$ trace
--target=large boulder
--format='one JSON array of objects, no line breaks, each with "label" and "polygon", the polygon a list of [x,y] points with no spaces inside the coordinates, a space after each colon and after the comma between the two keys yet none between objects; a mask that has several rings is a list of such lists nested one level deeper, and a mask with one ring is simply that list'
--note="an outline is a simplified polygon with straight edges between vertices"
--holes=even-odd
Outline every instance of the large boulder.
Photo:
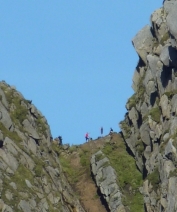
[{"label": "large boulder", "polygon": [[164,3],[164,9],[167,15],[168,14],[169,14],[173,8],[174,6],[174,4],[176,0],[172,0],[168,1],[170,0],[165,0]]},{"label": "large boulder", "polygon": [[[174,3],[170,2],[169,4],[168,2],[168,12],[167,21],[167,25],[171,34],[175,37],[176,40],[177,38],[177,20],[176,22],[177,18],[177,2],[175,1]],[[167,7],[166,5],[166,10],[167,8]],[[165,3],[167,4],[167,2]]]},{"label": "large boulder", "polygon": [[174,95],[170,103],[171,103],[171,112],[175,114],[176,116],[177,112],[177,94],[175,95]]},{"label": "large boulder", "polygon": [[132,121],[135,128],[138,128],[138,123],[139,115],[135,107],[132,107],[130,111],[129,112],[129,117],[131,121]]},{"label": "large boulder", "polygon": [[24,129],[28,132],[29,136],[30,136],[35,139],[40,139],[40,138],[36,130],[29,121],[28,119],[25,119],[22,124],[23,124]]},{"label": "large boulder", "polygon": [[13,124],[10,116],[9,113],[2,103],[0,101],[0,121],[6,128],[7,129],[11,131],[13,131]]},{"label": "large boulder", "polygon": [[145,145],[146,144],[147,146],[151,146],[151,141],[149,132],[150,130],[149,126],[147,122],[146,122],[142,124],[140,130],[140,132],[141,138]]},{"label": "large boulder", "polygon": [[138,71],[136,70],[134,71],[133,82],[132,87],[135,92],[137,92],[139,80],[140,80],[140,75]]},{"label": "large boulder", "polygon": [[169,119],[170,118],[171,106],[169,103],[168,97],[165,95],[163,95],[160,100],[160,105],[162,110],[162,114],[164,118],[165,117]]},{"label": "large boulder", "polygon": [[166,15],[164,12],[164,9],[162,8],[159,9],[153,12],[153,14],[151,16],[151,21],[154,32],[155,35],[159,42],[162,42],[160,41],[164,38],[163,37],[167,32],[167,28],[165,19]]},{"label": "large boulder", "polygon": [[101,150],[92,155],[90,162],[91,162],[91,167],[94,178],[99,189],[103,197],[106,201],[110,210],[110,212],[125,212],[125,209],[122,203],[121,199],[122,193],[121,195],[120,189],[116,181],[117,178],[115,170],[109,165],[109,161],[102,152]]},{"label": "large boulder", "polygon": [[159,58],[158,56],[149,54],[147,57],[148,64],[150,69],[150,71],[154,80],[156,79],[156,73],[159,68],[158,64]]},{"label": "large boulder", "polygon": [[172,66],[177,67],[177,52],[176,48],[174,48],[168,44],[169,45],[166,45],[164,46],[160,55],[160,58],[164,65],[170,67],[168,66]]},{"label": "large boulder", "polygon": [[152,52],[153,44],[153,36],[151,32],[150,26],[146,25],[142,30],[138,32],[138,34],[134,37],[132,41],[135,48],[138,54],[145,64],[147,64],[147,55]]}]

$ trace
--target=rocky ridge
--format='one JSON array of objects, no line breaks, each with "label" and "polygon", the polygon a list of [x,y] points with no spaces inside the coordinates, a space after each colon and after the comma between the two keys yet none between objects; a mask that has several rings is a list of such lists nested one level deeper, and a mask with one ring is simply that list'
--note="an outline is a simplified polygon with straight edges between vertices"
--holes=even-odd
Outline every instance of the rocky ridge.
[{"label": "rocky ridge", "polygon": [[177,87],[177,26],[176,22],[177,18],[177,1],[166,1],[163,2],[163,7],[155,11],[151,16],[151,26],[145,26],[132,40],[134,46],[139,56],[139,61],[134,74],[132,86],[135,92],[133,96],[128,101],[126,105],[127,111],[125,118],[120,124],[122,131],[123,138],[127,145],[129,150],[134,157],[138,168],[141,172],[144,180],[143,187],[141,191],[144,197],[145,211],[150,212],[168,212],[177,211],[177,192],[176,188],[177,176],[176,168],[177,162],[177,156],[176,152],[177,146]]},{"label": "rocky ridge", "polygon": [[137,212],[135,211],[143,212],[143,198],[139,188],[142,188],[142,178],[141,173],[137,170],[134,159],[128,152],[120,133],[112,133],[112,134],[88,142],[78,146],[72,146],[67,149],[63,146],[59,146],[58,150],[60,157],[61,165],[71,185],[79,196],[80,200],[86,211],[99,212],[97,211],[122,212]]},{"label": "rocky ridge", "polygon": [[51,141],[51,133],[46,119],[36,107],[29,100],[25,100],[21,93],[4,82],[0,82],[0,159],[0,211],[5,212],[15,212],[19,211],[30,212],[34,211],[47,212],[61,211],[66,212],[83,212],[85,211],[80,204],[62,171],[57,153],[53,149],[53,145]]},{"label": "rocky ridge", "polygon": [[[118,134],[91,141],[83,145],[70,147],[66,145],[60,146],[52,141],[50,129],[46,119],[30,100],[25,100],[22,94],[4,82],[0,82],[0,195],[0,211],[5,212],[14,212],[19,211],[30,212],[34,211],[51,212],[55,211],[72,212],[96,211],[134,212],[138,211],[155,212],[172,212],[177,211],[177,192],[176,188],[177,176],[177,156],[176,152],[177,146],[177,75],[177,0],[167,0],[163,2],[163,7],[155,11],[151,16],[151,25],[145,27],[133,38],[132,42],[139,56],[139,60],[133,76],[133,88],[135,92],[126,104],[127,112],[124,119],[120,124],[122,137]],[[135,161],[137,168],[133,166]],[[92,174],[95,181],[95,188]]]}]

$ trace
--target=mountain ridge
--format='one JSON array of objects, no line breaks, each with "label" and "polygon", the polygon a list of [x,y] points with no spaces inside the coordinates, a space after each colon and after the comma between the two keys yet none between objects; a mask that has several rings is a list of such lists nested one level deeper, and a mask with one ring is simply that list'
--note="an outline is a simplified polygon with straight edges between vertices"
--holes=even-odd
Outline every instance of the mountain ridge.
[{"label": "mountain ridge", "polygon": [[177,16],[177,1],[163,1],[163,7],[154,11],[151,17],[151,26],[147,25],[133,38],[132,42],[139,58],[133,77],[133,89],[135,93],[128,99],[126,106],[127,111],[124,119],[120,123],[121,133],[110,133],[110,134],[95,140],[90,141],[81,145],[60,145],[56,139],[52,139],[51,131],[46,119],[36,107],[12,86],[3,81],[0,84],[0,195],[0,211],[5,212],[52,212],[56,211],[67,212],[84,212],[89,211],[96,212],[100,211],[117,212],[172,212],[177,211],[177,193],[176,189],[177,179],[177,116],[177,26],[176,22]]}]

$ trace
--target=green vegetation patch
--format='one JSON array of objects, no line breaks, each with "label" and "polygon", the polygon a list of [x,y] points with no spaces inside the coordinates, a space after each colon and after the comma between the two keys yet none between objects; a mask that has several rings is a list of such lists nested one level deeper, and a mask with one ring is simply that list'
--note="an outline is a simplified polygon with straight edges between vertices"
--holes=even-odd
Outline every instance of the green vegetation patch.
[{"label": "green vegetation patch", "polygon": [[[6,204],[12,206],[14,211],[19,211],[18,206],[19,203],[21,199],[26,200],[30,198],[35,196],[36,203],[37,202],[39,202],[39,198],[36,196],[35,195],[35,190],[34,192],[33,188],[29,188],[26,183],[25,180],[28,180],[33,186],[34,184],[34,177],[33,175],[24,165],[20,164],[18,168],[15,172],[13,176],[10,178],[9,179],[5,177],[3,180],[3,189],[1,194],[1,198],[5,201]],[[7,199],[5,194],[8,190],[11,194],[12,192],[12,199],[10,200]],[[10,182],[14,182],[16,184],[17,188],[18,189],[13,189],[12,186],[9,185]],[[24,192],[25,195],[26,193],[26,198],[25,196],[21,196],[20,192]]]},{"label": "green vegetation patch", "polygon": [[[24,130],[21,126],[23,121],[26,119],[29,112],[27,105],[31,102],[28,100],[26,100],[20,97],[16,91],[8,87],[2,86],[1,87],[5,94],[7,100],[9,104],[9,108],[13,108],[13,110],[10,110],[10,115],[13,122],[19,126],[20,130],[24,131]],[[42,134],[45,135],[46,138],[47,136],[46,132],[47,128],[42,116],[39,115],[35,120],[36,125],[38,134]],[[26,107],[25,105],[26,103]]]},{"label": "green vegetation patch", "polygon": [[78,146],[76,145],[72,145],[72,147],[71,145],[69,149],[70,153],[77,152],[77,150]]},{"label": "green vegetation patch", "polygon": [[151,117],[155,122],[159,123],[160,122],[161,112],[159,107],[155,107],[157,108],[153,108],[149,111],[149,115],[151,115]]},{"label": "green vegetation patch", "polygon": [[144,145],[142,140],[140,138],[138,141],[137,139],[136,145],[136,149],[140,157],[143,153],[144,151]]},{"label": "green vegetation patch", "polygon": [[5,128],[5,127],[0,121],[0,129],[3,133],[4,137],[8,137],[9,138],[13,141],[18,144],[21,142],[22,142],[22,140],[18,135],[16,132],[12,132]]},{"label": "green vegetation patch", "polygon": [[86,150],[82,150],[84,151],[80,152],[80,162],[83,167],[86,167],[84,168],[88,171],[86,172],[90,172],[90,152]]},{"label": "green vegetation patch", "polygon": [[125,139],[129,138],[131,134],[131,127],[127,124],[125,120],[123,121],[121,121],[120,124],[121,128],[123,129],[125,133],[124,138],[125,136]]},{"label": "green vegetation patch", "polygon": [[160,147],[159,145],[160,153],[163,153],[167,144],[169,140],[168,138],[166,141],[161,142]]},{"label": "green vegetation patch", "polygon": [[23,105],[21,104],[23,100],[19,95],[15,95],[15,90],[12,89],[8,87],[2,86],[1,87],[3,90],[10,107],[13,105],[14,110],[10,111],[10,114],[11,118],[15,124],[16,123],[17,125],[21,125],[24,120],[25,119],[26,119],[28,113],[28,109]]},{"label": "green vegetation patch", "polygon": [[148,175],[146,179],[150,180],[148,181],[151,182],[152,185],[155,190],[157,190],[159,186],[160,180],[158,168],[155,168],[153,172],[152,173]]},{"label": "green vegetation patch", "polygon": [[32,156],[33,160],[35,163],[35,164],[34,170],[36,177],[41,177],[43,173],[43,169],[45,166],[45,162],[38,158],[34,156]]},{"label": "green vegetation patch", "polygon": [[51,148],[50,150],[49,148],[49,153],[52,153],[52,150],[59,156],[61,152],[61,149],[59,145],[54,143],[52,143]]},{"label": "green vegetation patch", "polygon": [[168,34],[168,30],[163,36],[160,41],[159,43],[162,45],[165,45],[165,43],[170,37],[169,32]]},{"label": "green vegetation patch", "polygon": [[96,162],[101,160],[106,157],[105,156],[105,154],[104,156],[101,152],[100,154],[96,154],[95,156],[95,160]]},{"label": "green vegetation patch", "polygon": [[[122,192],[125,197],[123,200],[124,205],[129,207],[131,212],[138,212],[136,211],[142,212],[144,211],[143,206],[143,198],[139,191],[139,187],[141,187],[143,183],[141,173],[137,170],[134,158],[129,155],[126,150],[126,147],[122,140],[122,138],[115,143],[111,143],[106,144],[102,151],[109,158],[111,166],[114,168],[117,174],[117,179],[118,183],[121,188]],[[131,188],[131,191],[128,189]]]},{"label": "green vegetation patch", "polygon": [[144,100],[144,94],[146,89],[145,88],[144,83],[143,85],[144,76],[141,78],[140,79],[138,85],[137,93],[136,94],[136,101],[139,102],[139,101],[143,102]]},{"label": "green vegetation patch", "polygon": [[38,133],[46,135],[44,136],[47,137],[46,131],[47,129],[46,125],[43,120],[43,117],[42,116],[38,116],[38,118],[36,120],[36,124]]},{"label": "green vegetation patch", "polygon": [[12,176],[11,180],[17,184],[18,191],[24,191],[29,190],[29,189],[26,184],[25,179],[29,180],[31,184],[34,184],[34,178],[33,174],[28,170],[30,169],[27,169],[24,165],[20,164],[14,175]]},{"label": "green vegetation patch", "polygon": [[56,208],[55,210],[51,202],[49,201],[47,201],[49,207],[48,211],[51,212],[55,212],[62,211],[62,203],[60,202],[55,206]]},{"label": "green vegetation patch", "polygon": [[159,45],[159,43],[156,38],[155,40],[154,38],[153,43],[153,48],[152,46],[153,50],[157,48]]},{"label": "green vegetation patch", "polygon": [[79,179],[80,172],[72,166],[71,167],[70,159],[63,156],[61,156],[60,159],[60,161],[63,171],[66,175],[71,185],[76,184],[74,183],[78,182],[78,177]]},{"label": "green vegetation patch", "polygon": [[[177,89],[167,92],[164,93],[168,98],[170,101],[174,95],[177,94]],[[177,75],[176,71],[175,74]]]},{"label": "green vegetation patch", "polygon": [[128,103],[130,110],[132,107],[136,107],[136,106],[140,101],[143,102],[144,100],[144,94],[146,89],[145,88],[144,83],[143,85],[144,76],[140,78],[139,81],[137,85],[137,92],[135,93],[129,98],[127,103]]},{"label": "green vegetation patch", "polygon": [[137,94],[134,94],[129,98],[127,103],[128,103],[130,109],[133,107],[135,107],[137,102],[136,95]]},{"label": "green vegetation patch", "polygon": [[177,177],[177,169],[172,170],[174,171],[170,171],[169,178],[173,177]]},{"label": "green vegetation patch", "polygon": [[15,110],[12,112],[10,114],[13,121],[13,122],[17,123],[18,120],[21,125],[23,121],[27,118],[28,110],[25,106],[21,105],[21,99],[20,101],[19,97],[14,97],[12,101],[12,102],[15,106]]},{"label": "green vegetation patch", "polygon": [[3,90],[7,100],[9,104],[12,104],[13,100],[13,96],[14,92],[13,90],[4,86],[1,86],[2,90]]}]

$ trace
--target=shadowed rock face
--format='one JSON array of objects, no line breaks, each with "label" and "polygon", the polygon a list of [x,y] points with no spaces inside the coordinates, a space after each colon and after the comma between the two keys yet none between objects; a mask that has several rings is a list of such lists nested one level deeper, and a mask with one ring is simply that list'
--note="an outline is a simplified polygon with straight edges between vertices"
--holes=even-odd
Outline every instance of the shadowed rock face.
[{"label": "shadowed rock face", "polygon": [[159,211],[168,212],[177,211],[176,201],[177,202],[176,182],[177,180],[177,156],[176,152],[177,144],[177,122],[176,113],[177,103],[176,101],[177,91],[177,26],[176,22],[177,16],[177,1],[173,0],[174,1],[164,1],[163,7],[155,11],[151,16],[151,26],[147,26],[140,31],[133,39],[133,44],[140,58],[140,60],[134,74],[133,81],[133,88],[135,93],[128,101],[126,107],[128,110],[124,120],[120,124],[124,139],[134,156],[137,166],[142,173],[144,180],[144,184],[142,192],[144,196],[145,211],[150,212],[155,212]]},{"label": "shadowed rock face", "polygon": [[51,142],[51,133],[47,121],[38,109],[27,100],[17,91],[15,89],[4,82],[0,82],[0,160],[0,191],[1,195],[0,202],[0,211],[16,212],[19,211],[30,212],[34,211],[39,212],[59,211],[66,212],[85,212],[75,195],[67,181],[61,169],[58,156],[53,149],[53,145]]}]

